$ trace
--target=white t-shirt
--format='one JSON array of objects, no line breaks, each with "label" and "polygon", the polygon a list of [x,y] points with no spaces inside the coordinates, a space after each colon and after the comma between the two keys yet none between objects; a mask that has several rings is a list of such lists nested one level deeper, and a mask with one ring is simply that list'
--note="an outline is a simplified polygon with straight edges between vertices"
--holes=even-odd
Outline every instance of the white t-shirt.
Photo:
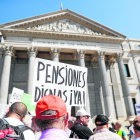
[{"label": "white t-shirt", "polygon": [[[15,126],[20,125],[24,125],[21,121],[17,119],[12,117],[7,117],[9,118],[4,118],[9,124]],[[26,130],[23,132],[25,140],[35,140],[35,137],[33,132],[29,129],[30,130]]]},{"label": "white t-shirt", "polygon": [[65,131],[68,137],[70,136],[71,132],[71,130],[67,128],[66,130],[65,128]]}]

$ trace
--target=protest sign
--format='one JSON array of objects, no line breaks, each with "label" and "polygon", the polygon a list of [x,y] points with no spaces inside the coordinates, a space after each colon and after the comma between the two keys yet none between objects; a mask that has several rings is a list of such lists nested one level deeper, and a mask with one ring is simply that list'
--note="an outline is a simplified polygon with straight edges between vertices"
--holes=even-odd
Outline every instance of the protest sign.
[{"label": "protest sign", "polygon": [[22,99],[21,103],[22,101],[27,107],[28,111],[35,111],[36,105],[31,105],[31,102],[32,96],[29,94],[24,93]]},{"label": "protest sign", "polygon": [[140,104],[135,104],[135,108],[136,110],[137,116],[140,116]]},{"label": "protest sign", "polygon": [[34,105],[44,96],[49,94],[61,97],[64,101],[65,101],[66,105],[75,106],[85,106],[86,102],[85,98],[86,98],[87,77],[87,68],[83,67],[76,66],[63,63],[56,62],[42,59],[36,58],[34,70],[34,80],[32,94],[32,104]]},{"label": "protest sign", "polygon": [[9,106],[10,106],[15,102],[21,102],[24,91],[24,90],[19,89],[14,87],[12,91],[12,94],[10,99]]},{"label": "protest sign", "polygon": [[0,104],[0,118],[3,118],[5,116],[8,109],[9,105],[5,104]]}]

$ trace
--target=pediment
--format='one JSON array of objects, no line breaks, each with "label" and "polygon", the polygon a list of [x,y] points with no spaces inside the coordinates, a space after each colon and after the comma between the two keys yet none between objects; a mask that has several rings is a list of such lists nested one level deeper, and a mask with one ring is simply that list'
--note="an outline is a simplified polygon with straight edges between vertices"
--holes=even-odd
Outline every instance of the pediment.
[{"label": "pediment", "polygon": [[41,25],[30,26],[25,28],[25,29],[30,30],[41,31],[52,32],[56,32],[71,33],[86,34],[96,35],[100,35],[101,37],[101,35],[106,36],[105,34],[95,30],[91,29],[79,24],[72,21],[68,19],[64,19],[62,20],[56,21],[49,23],[48,23]]},{"label": "pediment", "polygon": [[11,29],[20,31],[21,30],[29,31],[48,32],[57,32],[73,34],[74,33],[79,34],[83,34],[95,36],[110,36],[114,37],[125,38],[126,36],[107,27],[92,20],[85,17],[70,10],[66,9],[67,10],[63,10],[46,14],[33,17],[20,20],[4,24],[0,25],[0,30],[6,30]]}]

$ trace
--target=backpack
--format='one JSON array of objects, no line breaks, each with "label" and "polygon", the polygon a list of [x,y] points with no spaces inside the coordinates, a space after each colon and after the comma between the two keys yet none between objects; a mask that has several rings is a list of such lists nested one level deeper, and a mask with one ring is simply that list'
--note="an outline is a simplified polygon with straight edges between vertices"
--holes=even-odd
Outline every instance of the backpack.
[{"label": "backpack", "polygon": [[[31,129],[27,126],[23,125],[13,126],[8,123],[5,119],[0,119],[0,130],[4,130],[7,129],[12,128],[14,132],[17,136],[18,136],[20,137],[15,139],[18,140],[16,139],[20,140],[25,140],[23,132],[26,130]],[[7,140],[7,138],[3,138],[0,140]]]}]

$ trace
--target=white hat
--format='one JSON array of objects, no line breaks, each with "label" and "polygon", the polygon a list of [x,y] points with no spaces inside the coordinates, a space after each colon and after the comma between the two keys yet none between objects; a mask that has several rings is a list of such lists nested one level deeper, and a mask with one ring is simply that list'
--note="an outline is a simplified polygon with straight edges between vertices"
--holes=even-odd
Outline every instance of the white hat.
[{"label": "white hat", "polygon": [[76,112],[76,116],[88,116],[86,115],[90,116],[85,110],[79,110]]},{"label": "white hat", "polygon": [[134,119],[135,118],[130,118],[129,121],[133,121]]}]

